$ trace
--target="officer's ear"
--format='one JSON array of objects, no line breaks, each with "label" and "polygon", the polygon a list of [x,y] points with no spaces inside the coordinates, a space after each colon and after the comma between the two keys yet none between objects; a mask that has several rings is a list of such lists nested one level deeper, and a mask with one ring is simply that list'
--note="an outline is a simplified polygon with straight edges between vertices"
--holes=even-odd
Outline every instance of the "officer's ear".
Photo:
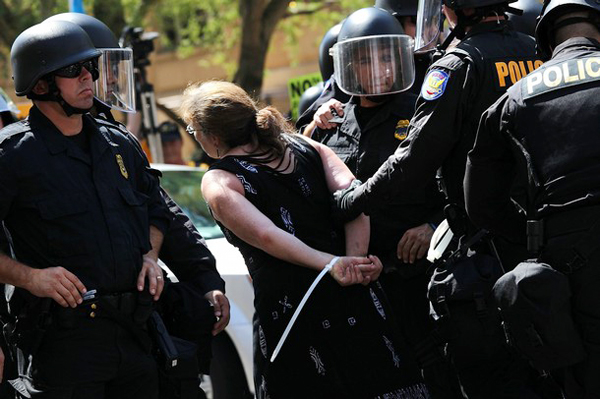
[{"label": "officer's ear", "polygon": [[32,90],[33,93],[37,95],[43,95],[48,93],[49,91],[49,87],[48,82],[44,79],[39,79],[35,85]]}]

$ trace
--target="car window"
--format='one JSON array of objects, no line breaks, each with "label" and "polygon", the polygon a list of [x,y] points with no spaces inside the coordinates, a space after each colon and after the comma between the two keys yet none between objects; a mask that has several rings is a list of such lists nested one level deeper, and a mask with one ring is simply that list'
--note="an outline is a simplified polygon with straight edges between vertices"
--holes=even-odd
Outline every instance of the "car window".
[{"label": "car window", "polygon": [[223,237],[222,232],[210,214],[208,207],[201,194],[201,180],[205,172],[202,170],[171,170],[169,171],[162,171],[161,185],[182,209],[194,224],[204,238],[209,239]]}]

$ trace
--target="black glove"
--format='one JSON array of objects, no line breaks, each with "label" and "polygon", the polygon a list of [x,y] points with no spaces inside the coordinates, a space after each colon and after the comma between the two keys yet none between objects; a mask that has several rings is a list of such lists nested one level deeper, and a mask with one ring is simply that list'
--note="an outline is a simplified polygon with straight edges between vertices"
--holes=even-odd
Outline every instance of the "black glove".
[{"label": "black glove", "polygon": [[355,179],[348,188],[336,191],[333,195],[334,203],[333,215],[335,220],[344,223],[355,219],[362,213],[366,211],[366,203],[365,186],[360,180]]}]

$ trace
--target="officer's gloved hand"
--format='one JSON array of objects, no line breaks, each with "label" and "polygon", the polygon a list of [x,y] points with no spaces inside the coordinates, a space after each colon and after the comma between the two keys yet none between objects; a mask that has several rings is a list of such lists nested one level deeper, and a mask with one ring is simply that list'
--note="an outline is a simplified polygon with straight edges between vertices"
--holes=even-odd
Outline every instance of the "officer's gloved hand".
[{"label": "officer's gloved hand", "polygon": [[334,205],[332,213],[335,220],[340,223],[343,224],[356,218],[366,210],[366,195],[364,194],[365,186],[360,180],[355,179],[348,188],[336,191],[333,195],[334,199]]}]

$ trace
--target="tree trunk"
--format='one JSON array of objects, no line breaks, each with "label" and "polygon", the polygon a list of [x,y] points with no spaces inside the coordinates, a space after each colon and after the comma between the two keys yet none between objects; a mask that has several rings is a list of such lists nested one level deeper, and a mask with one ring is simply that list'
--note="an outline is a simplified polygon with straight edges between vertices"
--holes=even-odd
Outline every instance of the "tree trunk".
[{"label": "tree trunk", "polygon": [[277,24],[284,17],[288,4],[288,0],[240,0],[240,13],[242,17],[242,39],[238,69],[235,74],[234,81],[254,97],[259,97],[261,90],[263,81],[266,57],[270,41]]}]

